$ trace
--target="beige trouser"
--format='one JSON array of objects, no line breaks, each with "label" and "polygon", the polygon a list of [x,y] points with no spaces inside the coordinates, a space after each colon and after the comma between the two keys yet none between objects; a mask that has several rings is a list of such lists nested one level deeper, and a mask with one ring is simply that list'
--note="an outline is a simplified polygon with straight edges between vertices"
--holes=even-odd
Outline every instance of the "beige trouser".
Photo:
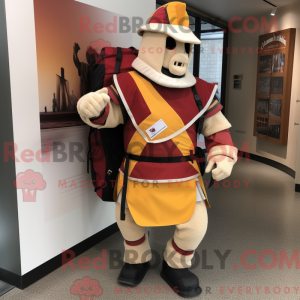
[{"label": "beige trouser", "polygon": [[[177,225],[175,230],[174,237],[168,241],[164,253],[164,258],[168,265],[174,268],[187,268],[191,266],[191,261],[194,255],[192,251],[196,249],[204,237],[207,229],[208,218],[206,206],[204,201],[196,202],[195,209],[192,216],[187,222]],[[145,228],[136,224],[128,208],[125,208],[126,217],[124,222],[120,220],[120,203],[117,202],[115,211],[117,223],[124,239],[125,252],[124,253],[124,262],[133,264],[146,262],[151,260],[152,256],[147,234]],[[145,239],[141,244],[132,246],[127,244],[125,241],[135,242],[142,239],[145,235]],[[173,239],[175,243],[175,249],[172,241]]]}]

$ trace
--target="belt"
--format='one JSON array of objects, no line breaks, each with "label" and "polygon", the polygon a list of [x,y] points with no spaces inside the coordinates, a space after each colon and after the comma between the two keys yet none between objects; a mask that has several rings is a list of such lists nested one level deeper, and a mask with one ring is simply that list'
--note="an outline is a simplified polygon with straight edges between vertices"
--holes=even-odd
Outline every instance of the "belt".
[{"label": "belt", "polygon": [[[120,219],[124,221],[125,219],[125,206],[126,200],[127,186],[128,178],[129,160],[132,160],[140,162],[162,163],[175,163],[186,162],[188,161],[193,162],[193,160],[190,156],[168,157],[152,157],[140,156],[126,153],[125,158],[126,159],[124,171],[124,177],[122,195],[121,202]],[[212,186],[214,182],[213,178],[211,178],[210,183],[208,189]]]}]

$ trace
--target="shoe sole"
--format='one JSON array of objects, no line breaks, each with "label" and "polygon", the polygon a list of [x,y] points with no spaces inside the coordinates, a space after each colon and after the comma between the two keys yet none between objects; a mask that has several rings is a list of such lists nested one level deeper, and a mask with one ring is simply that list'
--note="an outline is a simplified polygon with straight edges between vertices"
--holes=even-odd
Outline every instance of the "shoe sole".
[{"label": "shoe sole", "polygon": [[202,292],[201,286],[200,289],[200,293],[192,292],[190,292],[188,293],[173,289],[175,288],[175,286],[171,284],[171,283],[168,279],[163,272],[162,270],[160,274],[160,275],[165,282],[169,285],[176,294],[184,298],[193,298],[199,296]]},{"label": "shoe sole", "polygon": [[118,283],[121,284],[132,287],[134,287],[140,284],[143,280],[145,276],[149,270],[151,266],[149,265],[145,271],[144,274],[140,280],[140,281],[134,283],[126,280],[125,278],[125,280],[121,279],[118,278]]}]

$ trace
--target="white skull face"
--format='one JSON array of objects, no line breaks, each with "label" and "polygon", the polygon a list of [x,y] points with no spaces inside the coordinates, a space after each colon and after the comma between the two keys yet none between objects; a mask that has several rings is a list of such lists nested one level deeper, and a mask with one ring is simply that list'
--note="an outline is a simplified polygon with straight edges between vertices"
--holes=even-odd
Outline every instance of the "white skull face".
[{"label": "white skull face", "polygon": [[191,44],[187,43],[180,42],[170,37],[167,37],[166,42],[166,46],[165,55],[163,63],[163,67],[168,69],[173,75],[179,76],[183,76],[187,71],[189,65],[191,50]]}]

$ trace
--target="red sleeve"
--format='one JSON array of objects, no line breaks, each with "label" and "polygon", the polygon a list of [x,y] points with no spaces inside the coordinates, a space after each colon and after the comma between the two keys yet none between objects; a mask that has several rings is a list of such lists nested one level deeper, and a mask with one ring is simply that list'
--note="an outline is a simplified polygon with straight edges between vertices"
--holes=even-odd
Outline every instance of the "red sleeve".
[{"label": "red sleeve", "polygon": [[114,84],[110,85],[112,86],[107,87],[108,91],[108,95],[109,95],[113,102],[119,105],[120,101],[120,97],[116,88]]},{"label": "red sleeve", "polygon": [[106,120],[108,116],[110,108],[109,105],[106,105],[106,106],[103,113],[101,114],[99,118],[95,119],[90,119],[90,120],[93,124],[100,125],[105,125]]},{"label": "red sleeve", "polygon": [[211,135],[207,137],[205,137],[205,145],[208,153],[212,147],[217,146],[225,145],[234,146],[232,140],[231,136],[228,129],[221,131]]},{"label": "red sleeve", "polygon": [[203,107],[205,107],[208,101],[212,99],[212,100],[209,106],[206,110],[203,117],[207,118],[211,117],[217,113],[222,110],[223,107],[219,102],[216,96],[215,86],[218,84],[207,82],[199,78],[196,78],[196,91],[202,102]]},{"label": "red sleeve", "polygon": [[219,103],[218,99],[214,98],[214,101],[213,99],[212,103],[205,112],[204,115],[205,118],[207,118],[211,117],[217,113],[222,110],[223,106]]}]

